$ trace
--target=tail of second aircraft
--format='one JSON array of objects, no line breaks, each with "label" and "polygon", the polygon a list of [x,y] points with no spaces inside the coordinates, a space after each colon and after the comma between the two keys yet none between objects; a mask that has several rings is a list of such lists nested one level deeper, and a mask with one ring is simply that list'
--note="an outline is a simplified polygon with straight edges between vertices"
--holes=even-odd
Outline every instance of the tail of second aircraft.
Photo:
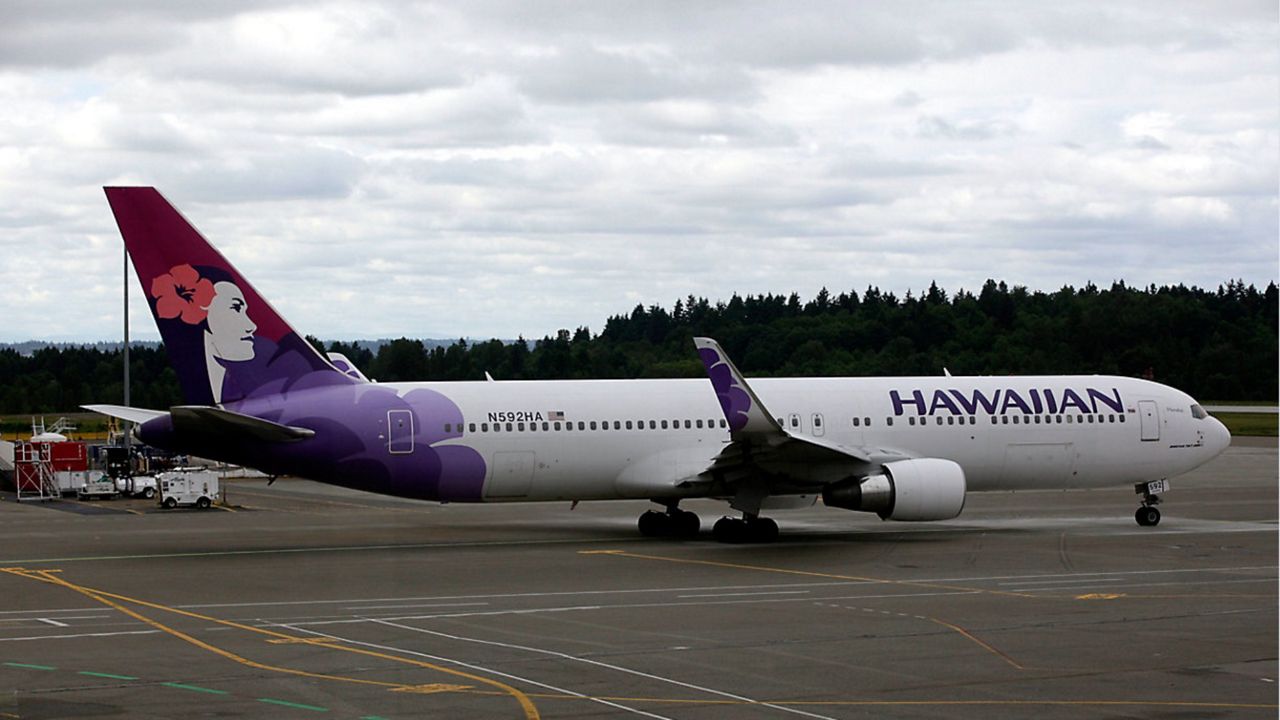
[{"label": "tail of second aircraft", "polygon": [[106,195],[182,388],[185,402],[194,405],[219,405],[304,387],[360,382],[338,370],[301,337],[208,241],[153,187],[107,187]]}]

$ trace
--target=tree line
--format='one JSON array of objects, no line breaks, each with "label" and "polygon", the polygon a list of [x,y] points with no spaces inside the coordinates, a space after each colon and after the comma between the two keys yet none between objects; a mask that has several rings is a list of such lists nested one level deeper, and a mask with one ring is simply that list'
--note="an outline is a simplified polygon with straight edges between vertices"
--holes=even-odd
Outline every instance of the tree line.
[{"label": "tree line", "polygon": [[[963,290],[951,295],[934,284],[922,293],[899,297],[872,287],[833,295],[825,289],[805,302],[796,294],[734,296],[718,303],[690,295],[669,308],[638,305],[628,314],[609,317],[598,335],[584,327],[536,340],[466,342],[428,348],[421,340],[403,338],[383,343],[376,352],[359,343],[310,341],[323,351],[342,352],[368,376],[379,381],[444,380],[527,379],[698,377],[705,373],[689,339],[700,334],[717,338],[748,376],[860,376],[964,374],[1108,374],[1148,377],[1209,400],[1274,400],[1277,396],[1277,287],[1273,281],[1263,290],[1236,280],[1213,290],[1182,286],[1131,288],[1120,281],[1105,289],[1090,285],[1047,293],[989,280],[977,294]],[[0,349],[0,414],[68,412],[88,403],[122,400],[122,352],[94,347],[47,347],[28,356]],[[132,405],[164,409],[183,402],[163,347],[131,347]]]}]

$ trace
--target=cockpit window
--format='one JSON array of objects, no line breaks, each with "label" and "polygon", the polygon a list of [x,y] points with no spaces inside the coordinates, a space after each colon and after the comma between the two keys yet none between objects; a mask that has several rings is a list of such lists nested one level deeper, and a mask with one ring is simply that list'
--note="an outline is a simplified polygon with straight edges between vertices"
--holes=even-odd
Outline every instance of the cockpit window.
[{"label": "cockpit window", "polygon": [[1208,414],[1203,407],[1197,404],[1193,404],[1190,409],[1193,417],[1197,419],[1204,419],[1208,417]]}]

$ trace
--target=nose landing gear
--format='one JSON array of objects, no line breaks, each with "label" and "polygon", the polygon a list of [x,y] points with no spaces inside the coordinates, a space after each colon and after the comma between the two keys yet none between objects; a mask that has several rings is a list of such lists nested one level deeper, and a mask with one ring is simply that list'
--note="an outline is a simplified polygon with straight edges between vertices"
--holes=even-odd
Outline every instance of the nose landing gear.
[{"label": "nose landing gear", "polygon": [[1135,519],[1138,525],[1145,527],[1157,526],[1162,516],[1157,506],[1162,502],[1158,494],[1169,490],[1169,484],[1167,479],[1135,484],[1135,493],[1143,496],[1142,503],[1135,513]]}]

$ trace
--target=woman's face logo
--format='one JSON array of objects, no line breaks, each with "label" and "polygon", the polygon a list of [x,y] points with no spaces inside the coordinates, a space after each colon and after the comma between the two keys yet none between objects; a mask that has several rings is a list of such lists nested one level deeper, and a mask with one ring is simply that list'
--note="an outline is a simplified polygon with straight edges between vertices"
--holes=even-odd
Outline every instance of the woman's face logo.
[{"label": "woman's face logo", "polygon": [[214,295],[206,309],[209,345],[214,356],[220,359],[230,361],[240,361],[249,360],[254,357],[253,334],[257,328],[256,324],[249,318],[243,292],[233,282],[224,281],[213,284]]}]

